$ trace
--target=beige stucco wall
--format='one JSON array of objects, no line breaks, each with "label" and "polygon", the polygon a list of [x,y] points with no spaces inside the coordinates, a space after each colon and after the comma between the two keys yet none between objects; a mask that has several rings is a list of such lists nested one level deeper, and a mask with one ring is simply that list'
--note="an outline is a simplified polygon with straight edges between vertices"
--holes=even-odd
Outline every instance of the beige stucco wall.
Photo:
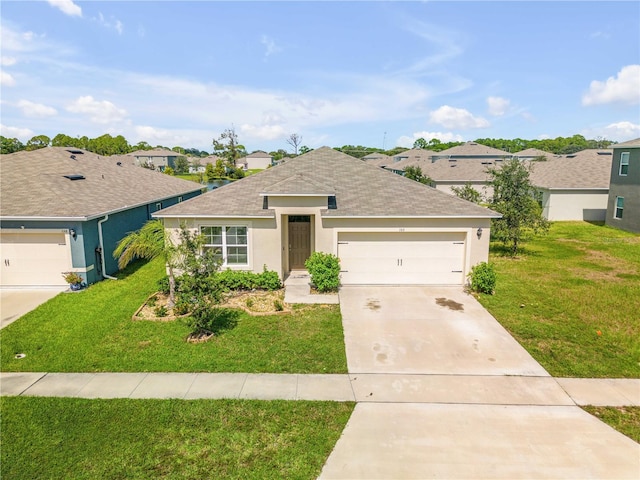
[{"label": "beige stucco wall", "polygon": [[[276,271],[282,279],[289,270],[288,257],[287,215],[311,215],[311,250],[337,254],[338,244],[338,233],[343,232],[460,232],[466,235],[464,270],[465,277],[473,265],[483,261],[488,261],[488,254],[490,231],[490,219],[416,219],[382,218],[363,219],[322,217],[320,212],[327,209],[326,197],[269,197],[269,208],[274,210],[275,218],[257,219],[224,218],[208,219],[189,219],[186,223],[188,228],[198,231],[201,226],[229,225],[244,225],[248,226],[249,262],[248,266],[236,266],[231,268],[260,272],[266,264],[267,269]],[[180,221],[176,219],[165,219],[165,227],[172,231],[176,240]],[[478,228],[482,228],[481,238],[477,234]]]},{"label": "beige stucco wall", "polygon": [[607,190],[596,191],[590,190],[542,190],[542,200],[543,214],[546,219],[550,221],[581,220],[588,221],[604,221],[606,216],[608,194]]}]

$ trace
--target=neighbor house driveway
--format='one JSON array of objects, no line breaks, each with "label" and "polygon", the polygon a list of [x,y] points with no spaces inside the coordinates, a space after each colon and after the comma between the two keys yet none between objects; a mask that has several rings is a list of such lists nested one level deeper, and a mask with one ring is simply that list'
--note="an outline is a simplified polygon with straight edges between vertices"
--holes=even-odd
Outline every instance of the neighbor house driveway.
[{"label": "neighbor house driveway", "polygon": [[458,288],[416,287],[343,287],[340,293],[348,365],[352,387],[359,402],[321,472],[320,479],[414,479],[433,478],[456,479],[638,479],[640,474],[640,445],[577,407],[562,388],[498,323],[475,299]]},{"label": "neighbor house driveway", "polygon": [[53,287],[49,288],[6,288],[0,289],[0,311],[1,317],[0,328],[3,328],[50,299],[67,289],[67,287]]}]

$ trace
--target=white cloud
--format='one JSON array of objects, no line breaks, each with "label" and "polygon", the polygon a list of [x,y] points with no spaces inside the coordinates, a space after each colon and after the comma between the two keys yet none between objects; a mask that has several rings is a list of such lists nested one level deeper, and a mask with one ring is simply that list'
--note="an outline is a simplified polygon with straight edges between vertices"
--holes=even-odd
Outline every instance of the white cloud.
[{"label": "white cloud", "polygon": [[286,136],[286,130],[280,125],[268,125],[256,126],[248,124],[243,124],[240,128],[240,133],[252,140],[254,139],[259,140],[274,140],[278,138],[282,138]]},{"label": "white cloud", "polygon": [[588,138],[593,138],[600,137],[611,140],[621,142],[634,139],[640,137],[640,124],[635,124],[628,121],[621,121],[619,122],[613,123],[601,128],[591,128],[581,133]]},{"label": "white cloud", "polygon": [[77,16],[82,17],[82,12],[81,7],[77,5],[71,0],[47,0],[50,5],[61,10],[65,14],[71,16]]},{"label": "white cloud", "polygon": [[282,51],[282,48],[277,45],[273,39],[265,35],[263,35],[261,39],[261,44],[265,46],[265,59],[271,55]]},{"label": "white cloud", "polygon": [[453,142],[460,142],[465,140],[461,135],[450,132],[434,132],[422,131],[420,132],[414,132],[411,137],[407,136],[402,136],[396,141],[396,145],[407,148],[412,148],[417,139],[422,138],[428,142],[434,138],[439,140],[444,143]]},{"label": "white cloud", "polygon": [[2,71],[0,71],[0,85],[7,87],[15,86],[16,82],[13,76],[6,72]]},{"label": "white cloud", "polygon": [[430,122],[439,124],[449,129],[485,128],[490,126],[490,123],[485,119],[481,117],[476,117],[467,110],[444,105],[434,111],[430,112],[429,118]]},{"label": "white cloud", "polygon": [[11,57],[4,56],[0,57],[0,65],[5,66],[11,66],[15,64],[16,64],[17,61],[16,58],[12,57]]},{"label": "white cloud", "polygon": [[26,141],[31,138],[35,135],[33,131],[27,128],[23,128],[7,126],[0,124],[0,135],[4,136],[8,138],[17,138],[22,141]]},{"label": "white cloud", "polygon": [[601,104],[620,103],[632,105],[640,103],[640,65],[629,65],[624,67],[618,72],[617,77],[610,77],[604,82],[595,80],[590,83],[589,91],[582,98],[582,105],[587,106]]},{"label": "white cloud", "polygon": [[118,33],[118,34],[122,35],[124,28],[123,23],[119,20],[112,16],[110,19],[106,19],[103,14],[99,12],[97,17],[93,17],[92,20],[96,22],[102,26],[109,29],[114,28]]},{"label": "white cloud", "polygon": [[500,97],[495,97],[491,96],[487,98],[488,110],[489,114],[496,116],[503,116],[508,111],[510,104],[510,100]]},{"label": "white cloud", "polygon": [[56,115],[57,111],[55,108],[41,104],[36,103],[26,100],[20,100],[17,105],[22,111],[25,116],[30,117],[37,117],[42,118]]},{"label": "white cloud", "polygon": [[73,113],[78,113],[87,115],[92,122],[102,124],[107,124],[113,122],[118,122],[124,120],[127,116],[126,110],[118,108],[112,103],[106,100],[100,101],[94,100],[93,96],[83,96],[75,100],[72,104],[67,107],[67,110]]}]

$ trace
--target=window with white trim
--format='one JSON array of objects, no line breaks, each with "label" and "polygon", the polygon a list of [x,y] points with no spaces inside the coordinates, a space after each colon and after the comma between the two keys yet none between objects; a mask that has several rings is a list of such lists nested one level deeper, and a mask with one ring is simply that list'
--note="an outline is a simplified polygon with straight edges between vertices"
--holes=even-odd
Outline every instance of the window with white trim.
[{"label": "window with white trim", "polygon": [[202,226],[201,231],[204,238],[204,243],[203,248],[208,249],[214,249],[215,256],[223,261],[222,266],[244,265],[248,265],[248,235],[246,226]]},{"label": "window with white trim", "polygon": [[623,215],[624,203],[624,197],[621,197],[617,196],[616,199],[614,218],[618,219],[622,219]]},{"label": "window with white trim", "polygon": [[622,152],[620,158],[619,175],[622,176],[627,176],[628,174],[630,153],[628,152]]}]

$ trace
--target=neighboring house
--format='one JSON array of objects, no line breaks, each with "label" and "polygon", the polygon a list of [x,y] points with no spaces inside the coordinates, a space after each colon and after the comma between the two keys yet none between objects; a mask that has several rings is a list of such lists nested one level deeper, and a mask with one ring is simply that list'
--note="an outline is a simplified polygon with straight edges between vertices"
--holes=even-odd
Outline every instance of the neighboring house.
[{"label": "neighboring house", "polygon": [[220,157],[213,155],[209,155],[205,157],[195,157],[191,159],[189,169],[189,173],[205,173],[206,169],[206,165],[210,163],[215,167],[217,161]]},{"label": "neighboring house", "polygon": [[556,155],[555,154],[538,149],[534,148],[530,148],[513,154],[513,157],[517,158],[521,160],[530,160],[537,159],[541,157],[550,158]]},{"label": "neighboring house", "polygon": [[612,158],[612,151],[608,149],[587,149],[574,154],[559,156],[549,156],[547,161],[532,162],[531,183],[537,188],[539,201],[543,209],[543,214],[545,218],[551,221],[573,220],[596,221],[604,221],[606,216]]},{"label": "neighboring house", "polygon": [[500,168],[503,162],[502,160],[469,159],[465,160],[449,159],[442,159],[432,163],[430,162],[420,164],[422,173],[431,179],[431,184],[434,188],[453,195],[454,194],[453,187],[459,188],[469,184],[485,198],[488,199],[493,195],[493,188],[489,185],[490,177],[488,170],[492,168]]},{"label": "neighboring house", "polygon": [[79,273],[87,283],[93,283],[116,272],[118,268],[112,254],[117,242],[128,233],[141,227],[155,211],[199,195],[202,191],[201,185],[157,172],[140,168],[125,160],[130,157],[104,157],[79,149],[59,147],[51,147],[32,151],[23,151],[0,156],[1,177],[0,182],[0,249],[2,256],[0,286],[50,286],[65,285],[62,272],[73,271]]},{"label": "neighboring house", "polygon": [[393,162],[393,158],[385,154],[375,152],[364,156],[360,159],[368,163],[379,167],[383,167]]},{"label": "neighboring house", "polygon": [[170,167],[175,170],[176,163],[176,159],[185,156],[171,150],[165,149],[154,149],[150,150],[140,150],[127,154],[127,156],[133,157],[134,161],[137,166],[146,166],[157,170],[164,171],[165,168]]},{"label": "neighboring house", "polygon": [[610,185],[607,208],[606,224],[615,227],[634,232],[640,232],[640,138],[626,142],[612,145],[613,153],[613,159],[610,174]]},{"label": "neighboring house", "polygon": [[493,161],[501,159],[507,159],[512,157],[512,154],[495,148],[486,146],[472,141],[468,141],[462,145],[456,146],[436,153],[431,156],[432,163],[441,159],[455,159],[460,160],[475,159],[489,161]]},{"label": "neighboring house", "polygon": [[236,160],[236,167],[244,170],[265,169],[272,165],[273,160],[271,156],[267,153],[263,151],[258,151]]},{"label": "neighboring house", "polygon": [[425,165],[431,162],[431,157],[436,153],[432,151],[423,149],[411,149],[394,156],[393,158],[393,162],[382,167],[386,169],[402,175],[404,172],[406,167],[411,166],[420,168],[424,172]]},{"label": "neighboring house", "polygon": [[491,219],[499,216],[495,212],[386,171],[328,147],[322,147],[266,170],[154,214],[175,236],[182,221],[205,236],[205,247],[219,250],[224,268],[261,272],[265,268],[276,271],[282,279],[293,270],[304,269],[305,260],[315,251],[333,253],[341,259],[341,284],[426,284],[463,285],[472,266],[487,260]]}]

